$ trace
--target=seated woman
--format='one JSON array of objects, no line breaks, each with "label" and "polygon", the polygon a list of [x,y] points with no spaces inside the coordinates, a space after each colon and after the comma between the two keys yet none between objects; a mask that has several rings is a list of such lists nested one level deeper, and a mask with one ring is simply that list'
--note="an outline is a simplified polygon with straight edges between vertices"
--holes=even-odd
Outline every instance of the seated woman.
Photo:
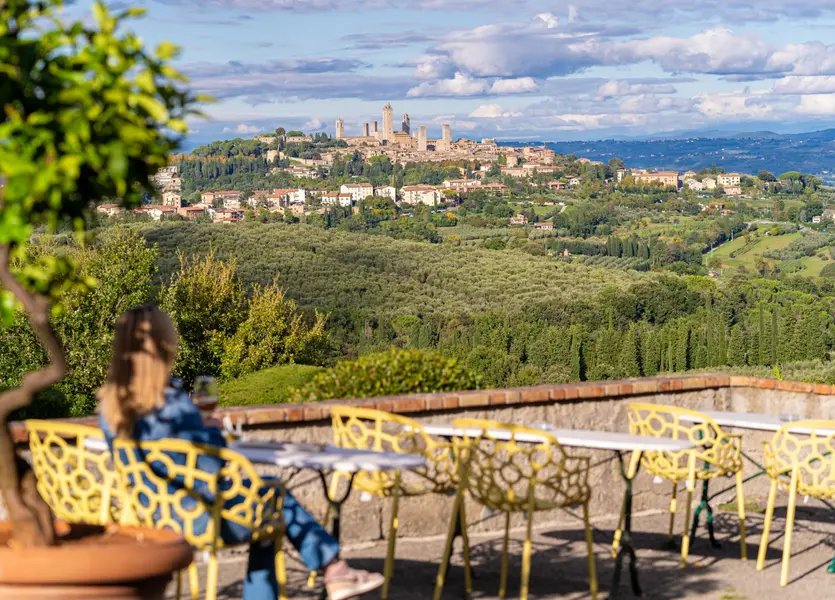
[{"label": "seated woman", "polygon": [[[100,425],[111,447],[114,438],[148,441],[172,438],[225,447],[226,441],[219,428],[203,422],[199,410],[178,382],[170,376],[178,348],[178,337],[171,319],[154,305],[131,309],[121,318],[116,327],[113,356],[106,382],[99,392]],[[300,554],[305,566],[312,571],[323,572],[328,597],[332,600],[345,600],[365,594],[382,586],[384,578],[379,574],[353,569],[339,557],[339,543],[287,492],[283,504],[283,514],[287,537]],[[275,600],[278,590],[274,563],[275,549],[272,543],[257,543],[250,546],[248,568],[243,590],[243,600]],[[250,540],[251,532],[235,523],[223,522],[220,529],[225,543],[238,544]],[[223,465],[204,463],[197,467],[216,474]]]}]

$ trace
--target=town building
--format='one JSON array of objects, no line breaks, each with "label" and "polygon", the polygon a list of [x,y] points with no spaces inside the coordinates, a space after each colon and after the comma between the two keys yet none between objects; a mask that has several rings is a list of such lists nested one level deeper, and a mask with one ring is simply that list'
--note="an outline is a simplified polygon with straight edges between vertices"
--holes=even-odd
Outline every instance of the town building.
[{"label": "town building", "polygon": [[351,195],[352,201],[354,203],[360,202],[369,196],[374,196],[374,191],[373,186],[369,183],[357,183],[355,184],[343,184],[340,189],[340,192]]},{"label": "town building", "polygon": [[715,189],[717,184],[716,179],[708,177],[702,178],[702,182],[707,190],[710,190]]},{"label": "town building", "polygon": [[403,114],[401,127],[401,131],[407,134],[410,134],[410,118],[407,112]]},{"label": "town building", "polygon": [[452,146],[452,136],[451,127],[449,123],[444,123],[442,126],[442,134],[441,145],[442,151],[449,152]]},{"label": "town building", "polygon": [[152,182],[160,188],[170,185],[176,180],[180,181],[178,175],[178,166],[166,166],[158,170],[156,174],[151,177]]},{"label": "town building", "polygon": [[666,187],[673,187],[678,189],[679,185],[679,171],[657,171],[659,172],[645,173],[635,175],[635,181],[640,184],[646,184],[659,183]]},{"label": "town building", "polygon": [[554,180],[556,181],[551,181],[546,184],[547,188],[551,190],[563,190],[566,188],[566,184],[564,182]]},{"label": "town building", "polygon": [[540,230],[553,230],[554,226],[552,222],[548,221],[543,221],[545,222],[538,222],[534,224],[534,228]]},{"label": "town building", "polygon": [[822,216],[820,215],[815,215],[817,216],[813,216],[812,219],[813,224],[820,224],[822,221]]},{"label": "town building", "polygon": [[337,119],[335,125],[335,139],[342,139],[345,137],[344,130],[344,119]]},{"label": "town building", "polygon": [[521,178],[530,177],[531,171],[522,167],[504,167],[500,169],[501,176],[509,176],[515,178]]},{"label": "town building", "polygon": [[320,201],[323,206],[333,206],[348,207],[352,205],[353,201],[353,196],[351,193],[339,192],[326,192],[320,196]]},{"label": "town building", "polygon": [[374,196],[388,198],[392,200],[392,201],[396,201],[397,196],[396,192],[396,188],[393,186],[379,186],[374,189]]},{"label": "town building", "polygon": [[370,123],[366,122],[362,124],[362,130],[361,128],[362,137],[369,137],[370,135]]},{"label": "town building", "polygon": [[716,178],[717,184],[724,187],[735,186],[740,186],[741,182],[741,177],[739,173],[729,173],[725,174],[718,174]]},{"label": "town building", "polygon": [[285,143],[299,143],[312,142],[313,140],[311,136],[302,135],[300,136],[289,136],[285,137]]},{"label": "town building", "polygon": [[146,211],[150,218],[155,221],[159,221],[164,218],[168,218],[177,214],[177,210],[172,207],[162,206],[148,206]]},{"label": "town building", "polygon": [[440,191],[435,186],[421,185],[405,186],[401,188],[402,202],[408,204],[424,204],[430,206],[434,206],[440,203],[441,197]]},{"label": "town building", "polygon": [[393,138],[393,110],[391,104],[387,103],[384,107],[382,113],[383,120],[382,121],[382,128],[383,126],[381,141],[387,141]]},{"label": "town building", "polygon": [[417,145],[417,150],[420,152],[427,152],[427,133],[425,125],[421,125],[418,130]]},{"label": "town building", "polygon": [[187,219],[187,220],[192,221],[206,214],[206,208],[203,206],[189,206],[185,207],[180,207],[177,212],[181,216]]},{"label": "town building", "polygon": [[182,207],[182,197],[179,191],[165,191],[162,195],[162,205],[172,207],[178,209]]},{"label": "town building", "polygon": [[683,182],[688,188],[694,191],[702,191],[706,189],[706,185],[704,183],[692,178],[686,178]]},{"label": "town building", "polygon": [[244,211],[239,209],[218,209],[210,212],[213,223],[235,223],[240,221],[243,219]]},{"label": "town building", "polygon": [[728,185],[723,188],[724,194],[731,196],[738,196],[742,194],[742,188],[738,185]]},{"label": "town building", "polygon": [[523,214],[518,214],[510,218],[510,225],[519,226],[527,225],[528,221],[527,216]]},{"label": "town building", "polygon": [[279,207],[285,207],[296,204],[304,204],[306,199],[306,193],[304,189],[300,188],[295,189],[291,188],[275,188],[266,199],[267,205],[272,208]]},{"label": "town building", "polygon": [[114,218],[121,216],[124,212],[124,209],[120,205],[116,204],[109,203],[100,205],[96,209],[96,211],[107,216],[107,217]]},{"label": "town building", "polygon": [[467,179],[457,179],[453,180],[445,180],[442,184],[444,188],[449,189],[458,190],[462,190],[474,186],[475,186],[479,183],[475,181]]}]

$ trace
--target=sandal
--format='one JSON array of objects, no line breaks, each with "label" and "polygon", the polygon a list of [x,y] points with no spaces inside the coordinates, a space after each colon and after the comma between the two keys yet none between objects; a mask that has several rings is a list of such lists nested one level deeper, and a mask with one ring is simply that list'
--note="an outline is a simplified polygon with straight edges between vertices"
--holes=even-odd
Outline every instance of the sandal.
[{"label": "sandal", "polygon": [[381,574],[350,568],[344,572],[337,575],[325,583],[328,600],[346,600],[355,598],[382,587],[384,582],[384,578]]}]

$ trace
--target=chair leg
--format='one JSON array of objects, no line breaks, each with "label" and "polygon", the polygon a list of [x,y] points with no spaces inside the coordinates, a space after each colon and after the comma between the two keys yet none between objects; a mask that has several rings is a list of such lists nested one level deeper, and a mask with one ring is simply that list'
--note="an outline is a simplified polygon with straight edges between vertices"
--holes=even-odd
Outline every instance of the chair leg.
[{"label": "chair leg", "polygon": [[183,571],[179,570],[176,575],[176,600],[180,600],[181,598],[183,582]]},{"label": "chair leg", "polygon": [[501,568],[499,594],[499,598],[504,598],[506,594],[507,575],[508,567],[509,536],[510,522],[510,512],[505,512],[505,526],[501,564]]},{"label": "chair leg", "polygon": [[669,509],[670,514],[669,517],[669,523],[667,540],[662,544],[662,548],[666,550],[678,550],[677,544],[675,542],[673,534],[677,507],[677,481],[673,479],[672,484],[671,497]]},{"label": "chair leg", "polygon": [[276,548],[275,566],[276,570],[276,575],[279,591],[278,600],[287,600],[287,579],[285,555],[283,551],[283,535],[280,535],[275,542]]},{"label": "chair leg", "polygon": [[762,572],[769,543],[769,539],[776,499],[776,495],[778,486],[778,482],[776,478],[771,481],[766,510],[764,518],[763,529],[758,554],[756,569]]},{"label": "chair leg", "polygon": [[523,547],[523,552],[522,571],[520,593],[520,600],[527,600],[529,588],[530,567],[532,544],[532,524],[534,513],[535,500],[533,486],[530,487],[529,494],[529,500],[527,514],[526,531],[526,535]]},{"label": "chair leg", "polygon": [[689,554],[690,538],[690,522],[694,490],[696,482],[695,479],[695,453],[691,453],[689,463],[689,475],[686,483],[687,491],[686,509],[684,523],[684,531],[682,539],[681,556],[681,568],[686,567],[687,559]]},{"label": "chair leg", "polygon": [[191,600],[199,600],[200,596],[200,589],[198,568],[196,563],[192,562],[188,569],[189,581],[189,585]]},{"label": "chair leg", "polygon": [[798,477],[796,468],[792,473],[787,511],[786,525],[780,584],[782,586],[786,586],[788,582],[789,567],[790,563],[792,534],[795,516],[797,495]]},{"label": "chair leg", "polygon": [[384,584],[381,593],[381,600],[387,600],[389,591],[390,582],[393,575],[394,565],[395,549],[398,525],[399,498],[400,490],[400,474],[398,471],[395,475],[392,502],[392,510],[385,563],[384,568]]},{"label": "chair leg", "polygon": [[213,550],[210,555],[208,563],[206,590],[206,600],[216,600],[217,596],[218,578],[218,561],[216,551]]},{"label": "chair leg", "polygon": [[472,577],[470,559],[470,549],[467,528],[467,523],[465,505],[463,497],[459,507],[460,534],[462,541],[462,549],[464,561],[465,573],[465,591],[467,595],[472,594]]},{"label": "chair leg", "polygon": [[737,504],[739,520],[740,534],[741,560],[747,560],[747,547],[746,536],[745,513],[745,504],[742,472],[741,468],[736,474],[736,482]]},{"label": "chair leg", "polygon": [[585,537],[587,545],[588,562],[590,585],[590,596],[591,600],[597,600],[598,587],[592,534],[589,516],[589,506],[587,501],[583,506],[583,511],[585,530]]},{"label": "chair leg", "polygon": [[612,558],[616,558],[617,556],[620,545],[620,541],[622,536],[622,530],[624,525],[625,515],[625,509],[626,507],[624,502],[621,507],[620,515],[617,527],[614,534],[611,555],[612,553]]},{"label": "chair leg", "polygon": [[[460,506],[463,501],[463,488],[459,487],[453,506],[448,531],[448,535],[445,544],[444,552],[440,564],[438,574],[436,578],[436,585],[433,600],[440,600],[444,584],[452,549],[453,542],[455,535],[455,527],[456,521],[461,513]],[[466,523],[461,523],[462,532],[466,527]]]}]

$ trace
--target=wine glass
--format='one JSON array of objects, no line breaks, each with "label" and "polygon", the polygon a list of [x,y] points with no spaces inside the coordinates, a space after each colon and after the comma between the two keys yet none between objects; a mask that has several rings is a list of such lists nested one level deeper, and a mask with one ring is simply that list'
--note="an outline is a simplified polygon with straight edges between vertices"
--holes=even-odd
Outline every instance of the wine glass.
[{"label": "wine glass", "polygon": [[192,396],[194,402],[200,410],[201,414],[204,418],[209,418],[214,412],[218,405],[218,386],[216,378],[211,376],[199,376],[195,378],[194,389]]}]

